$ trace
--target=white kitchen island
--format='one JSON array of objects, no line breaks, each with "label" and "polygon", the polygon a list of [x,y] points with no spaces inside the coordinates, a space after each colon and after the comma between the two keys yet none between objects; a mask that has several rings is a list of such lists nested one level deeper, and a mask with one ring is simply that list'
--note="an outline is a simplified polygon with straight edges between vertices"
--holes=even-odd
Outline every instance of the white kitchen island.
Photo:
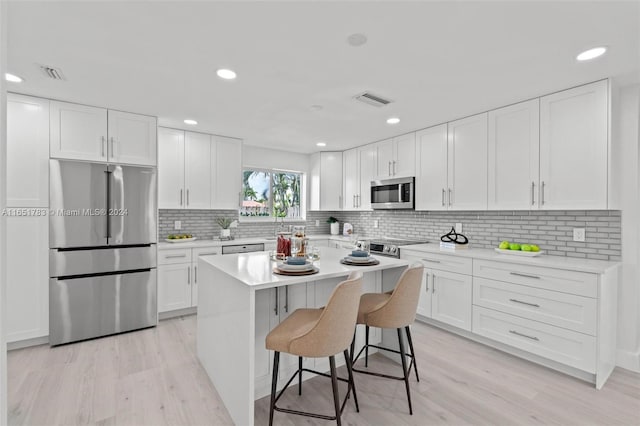
[{"label": "white kitchen island", "polygon": [[[198,356],[235,423],[239,425],[254,425],[254,401],[268,394],[270,389],[272,354],[265,349],[265,338],[270,330],[297,308],[324,306],[335,286],[342,281],[354,270],[362,271],[365,275],[363,293],[392,289],[408,262],[404,260],[378,256],[379,264],[370,266],[347,266],[339,262],[349,251],[342,249],[320,247],[320,260],[315,263],[320,270],[317,274],[305,276],[280,276],[272,273],[275,262],[270,260],[268,252],[215,256],[203,256],[199,258],[200,283],[197,322],[197,350]],[[297,368],[297,358],[283,354],[280,363],[279,389]],[[322,371],[328,370],[328,361],[324,359],[305,359],[305,366]],[[372,328],[371,343],[383,341],[379,330]],[[359,347],[364,333],[358,332]],[[344,362],[338,355],[335,360]]]}]

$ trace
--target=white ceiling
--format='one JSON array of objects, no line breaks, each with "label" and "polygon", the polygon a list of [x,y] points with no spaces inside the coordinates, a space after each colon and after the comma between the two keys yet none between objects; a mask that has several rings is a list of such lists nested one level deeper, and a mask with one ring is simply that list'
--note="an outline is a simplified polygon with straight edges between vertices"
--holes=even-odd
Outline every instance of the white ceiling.
[{"label": "white ceiling", "polygon": [[[640,2],[626,2],[294,2],[13,2],[8,5],[8,70],[25,78],[24,83],[11,85],[13,91],[159,116],[159,124],[243,138],[248,144],[306,153],[318,150],[314,143],[326,140],[328,150],[353,147],[605,77],[640,73]],[[351,97],[367,89],[396,101],[381,109],[354,102]],[[574,56],[582,50],[599,45],[610,46],[607,55],[589,63],[577,63]],[[35,64],[59,66],[69,81],[61,82],[46,79]],[[345,40],[352,33],[366,33],[369,42],[361,47],[350,47]],[[231,68],[238,73],[237,81],[223,81],[214,74],[217,68]],[[392,127],[385,122],[389,116],[400,116],[401,123]],[[200,124],[194,127],[182,124],[184,118],[195,118]],[[313,111],[311,105],[323,105],[322,111]]]}]

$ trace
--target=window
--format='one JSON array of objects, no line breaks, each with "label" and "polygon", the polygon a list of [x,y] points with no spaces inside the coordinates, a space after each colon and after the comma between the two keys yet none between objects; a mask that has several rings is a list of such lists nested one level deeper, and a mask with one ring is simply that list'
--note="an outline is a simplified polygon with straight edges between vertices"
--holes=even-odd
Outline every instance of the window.
[{"label": "window", "polygon": [[271,170],[243,169],[243,198],[239,216],[249,218],[283,218],[304,220],[302,205],[302,173],[285,171]]}]

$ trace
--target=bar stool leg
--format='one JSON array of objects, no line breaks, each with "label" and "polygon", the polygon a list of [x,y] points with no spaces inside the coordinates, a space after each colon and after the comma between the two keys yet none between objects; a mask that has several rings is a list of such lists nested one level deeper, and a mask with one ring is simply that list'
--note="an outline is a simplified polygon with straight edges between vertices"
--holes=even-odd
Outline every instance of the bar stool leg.
[{"label": "bar stool leg", "polygon": [[279,366],[279,362],[280,352],[274,352],[274,356],[273,373],[272,380],[271,397],[269,419],[269,426],[273,426],[273,420],[275,404],[277,388],[278,370]]},{"label": "bar stool leg", "polygon": [[353,391],[354,401],[356,409],[356,412],[359,412],[359,408],[354,379],[352,367],[352,363],[347,350],[344,351],[345,362],[347,365],[349,383],[349,387],[347,392],[349,393],[349,389]]},{"label": "bar stool leg", "polygon": [[350,350],[350,356],[351,364],[353,365],[354,360],[355,342],[356,336],[356,332],[354,329],[354,334],[353,339],[351,343]]},{"label": "bar stool leg", "polygon": [[369,327],[367,324],[365,327],[366,332],[365,335],[365,367],[368,367],[368,358],[369,340],[369,331],[370,333]]},{"label": "bar stool leg", "polygon": [[409,373],[407,370],[405,349],[404,346],[404,341],[401,328],[398,328],[397,331],[399,344],[401,355],[401,359],[406,390],[409,407],[410,414],[412,415],[412,406],[410,392],[409,377]]},{"label": "bar stool leg", "polygon": [[412,339],[410,328],[409,326],[406,326],[405,329],[409,346],[411,353],[412,357],[412,361],[411,362],[413,365],[416,377],[416,379],[419,383],[419,379],[417,367],[416,358],[414,349]]},{"label": "bar stool leg", "polygon": [[337,424],[339,426],[341,426],[341,418],[339,397],[338,390],[337,376],[335,363],[335,359],[334,355],[329,357],[330,364],[331,378],[332,382],[333,396],[335,409]]},{"label": "bar stool leg", "polygon": [[298,382],[298,394],[301,395],[302,393],[302,372],[303,358],[298,356],[299,379]]}]

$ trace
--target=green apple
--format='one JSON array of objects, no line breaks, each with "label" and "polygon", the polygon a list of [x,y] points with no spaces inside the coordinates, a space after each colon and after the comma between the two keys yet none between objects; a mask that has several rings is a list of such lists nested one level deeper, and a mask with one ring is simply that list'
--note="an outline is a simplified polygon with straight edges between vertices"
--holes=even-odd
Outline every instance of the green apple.
[{"label": "green apple", "polygon": [[521,251],[523,251],[530,252],[531,250],[531,246],[527,244],[523,244],[522,246],[521,244]]},{"label": "green apple", "polygon": [[509,250],[519,251],[521,248],[520,244],[516,243],[510,243]]},{"label": "green apple", "polygon": [[539,252],[540,250],[539,246],[535,245],[530,245],[531,251],[534,252]]},{"label": "green apple", "polygon": [[502,241],[499,245],[499,249],[505,250],[509,249],[510,242],[509,244],[509,242],[505,240],[506,241]]}]

